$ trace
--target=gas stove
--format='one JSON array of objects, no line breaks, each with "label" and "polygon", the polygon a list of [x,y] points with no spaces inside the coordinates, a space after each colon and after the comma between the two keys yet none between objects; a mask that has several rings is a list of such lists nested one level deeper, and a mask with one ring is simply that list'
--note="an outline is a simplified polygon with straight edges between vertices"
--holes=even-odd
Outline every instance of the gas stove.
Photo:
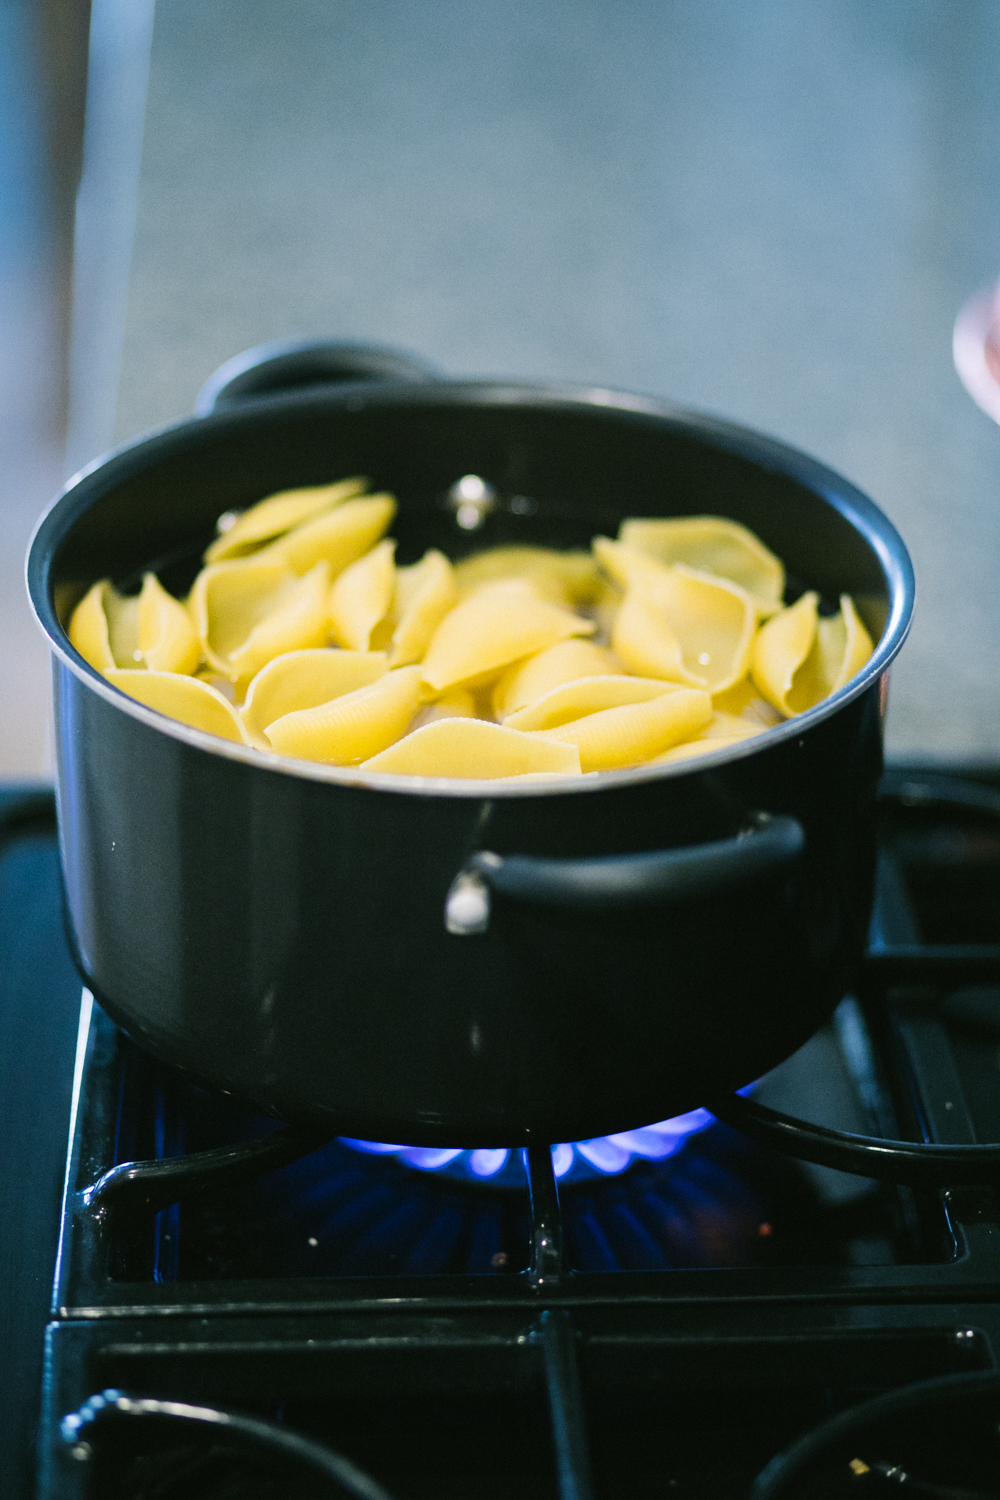
[{"label": "gas stove", "polygon": [[[1000,1494],[1000,1216],[993,1190],[1000,1154],[976,1143],[1000,1142],[1000,793],[987,783],[900,770],[886,777],[876,906],[863,980],[806,1047],[740,1098],[613,1137],[522,1152],[418,1150],[400,1144],[322,1139],[259,1117],[145,1056],[84,993],[72,1079],[70,1141],[38,1435],[37,1500],[172,1500],[348,1494],[411,1500],[427,1497],[712,1497],[883,1494],[894,1486],[941,1499]],[[67,1014],[69,971],[53,930],[56,889],[47,797],[7,800],[7,835],[34,830],[34,844],[11,850],[3,893],[8,940],[23,947],[17,902],[49,923],[39,992],[23,988],[22,1011]],[[23,1327],[11,1374],[33,1366]],[[37,888],[18,875],[30,855]]]}]

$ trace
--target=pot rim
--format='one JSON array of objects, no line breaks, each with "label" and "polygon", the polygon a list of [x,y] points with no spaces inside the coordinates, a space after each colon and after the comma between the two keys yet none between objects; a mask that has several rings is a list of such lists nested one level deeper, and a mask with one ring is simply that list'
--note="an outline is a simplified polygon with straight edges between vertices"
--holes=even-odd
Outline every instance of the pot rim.
[{"label": "pot rim", "polygon": [[[214,756],[295,778],[388,793],[482,799],[592,793],[699,774],[791,742],[865,693],[887,670],[910,630],[915,592],[913,568],[904,542],[890,520],[866,495],[840,474],[796,448],[744,426],[655,398],[598,386],[507,380],[468,379],[361,384],[269,394],[227,409],[165,425],[127,441],[95,459],[70,478],[35,526],[26,558],[26,580],[31,610],[53,653],[88,689],[147,726]],[[146,707],[111,685],[75,651],[56,613],[49,583],[49,563],[57,545],[108,486],[154,464],[162,451],[171,451],[179,434],[214,434],[238,429],[262,412],[335,408],[353,412],[430,403],[606,412],[631,418],[639,425],[668,426],[797,481],[825,500],[858,530],[878,557],[889,593],[889,612],[884,631],[867,663],[844,688],[801,715],[720,750],[666,765],[647,765],[525,782],[506,778],[472,779],[402,776],[299,760],[208,734]]]}]

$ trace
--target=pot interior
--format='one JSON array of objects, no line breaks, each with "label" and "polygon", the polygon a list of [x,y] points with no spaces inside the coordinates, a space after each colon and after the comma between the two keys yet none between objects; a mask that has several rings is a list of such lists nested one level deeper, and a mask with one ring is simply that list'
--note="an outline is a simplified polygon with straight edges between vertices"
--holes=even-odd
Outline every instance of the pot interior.
[{"label": "pot interior", "polygon": [[[787,564],[790,602],[806,587],[820,590],[824,606],[835,611],[840,592],[851,592],[873,640],[880,641],[889,620],[894,560],[907,569],[903,545],[881,513],[848,483],[802,455],[738,428],[657,408],[650,411],[605,404],[540,389],[443,383],[375,389],[369,394],[278,397],[169,429],[112,457],[70,491],[35,543],[48,555],[48,588],[40,584],[64,628],[73,605],[96,578],[109,576],[128,593],[138,588],[143,570],[153,569],[177,595],[189,588],[222,511],[244,508],[276,490],[326,482],[358,472],[397,496],[401,508],[392,528],[401,564],[415,561],[432,545],[455,559],[486,547],[516,543],[587,549],[595,533],[614,536],[623,517],[715,513],[748,525]],[[456,479],[477,474],[497,489],[497,503],[478,529],[464,530],[445,496]]]}]

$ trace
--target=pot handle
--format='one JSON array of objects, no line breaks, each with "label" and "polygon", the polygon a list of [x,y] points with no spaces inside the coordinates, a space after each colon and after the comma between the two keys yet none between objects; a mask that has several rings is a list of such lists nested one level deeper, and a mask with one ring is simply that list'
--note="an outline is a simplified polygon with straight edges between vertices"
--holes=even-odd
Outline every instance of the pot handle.
[{"label": "pot handle", "polygon": [[708,896],[781,874],[797,863],[807,844],[803,827],[794,817],[756,812],[736,837],[702,844],[641,853],[590,858],[549,858],[480,851],[474,854],[452,884],[445,902],[445,927],[452,934],[464,936],[485,932],[489,926],[492,891],[520,901],[583,912],[611,911]]},{"label": "pot handle", "polygon": [[417,356],[382,346],[346,342],[308,339],[270,342],[232,357],[213,373],[198,394],[194,414],[200,418],[252,399],[315,386],[395,381],[424,382],[442,377],[437,367]]}]

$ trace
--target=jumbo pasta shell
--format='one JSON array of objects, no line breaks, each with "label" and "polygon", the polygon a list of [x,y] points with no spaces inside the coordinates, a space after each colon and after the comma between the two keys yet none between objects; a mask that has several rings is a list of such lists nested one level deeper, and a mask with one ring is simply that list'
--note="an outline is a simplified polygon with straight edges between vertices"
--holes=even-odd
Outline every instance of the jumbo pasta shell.
[{"label": "jumbo pasta shell", "polygon": [[669,576],[669,568],[660,561],[637,548],[602,536],[595,536],[592,543],[593,552],[600,565],[620,589],[627,590],[638,584],[646,583],[655,584],[664,580]]},{"label": "jumbo pasta shell", "polygon": [[609,708],[650,701],[667,693],[684,691],[681,685],[667,682],[661,679],[648,679],[626,675],[603,675],[579,679],[558,685],[529,705],[504,719],[505,726],[526,731],[550,729]]},{"label": "jumbo pasta shell", "polygon": [[787,716],[795,713],[788,700],[796,674],[809,656],[816,635],[818,595],[814,592],[807,592],[793,605],[773,616],[760,630],[753,648],[751,674],[754,682],[766,699]]},{"label": "jumbo pasta shell", "polygon": [[746,721],[756,728],[770,728],[782,722],[782,715],[772,704],[762,697],[759,690],[751,677],[747,676],[734,686],[719,694],[712,695],[715,709]]},{"label": "jumbo pasta shell", "polygon": [[658,574],[640,574],[631,583],[612,630],[612,647],[633,673],[650,676],[660,675],[717,694],[738,683],[749,669],[757,618],[754,603],[746,591],[725,580],[676,565]]},{"label": "jumbo pasta shell", "polygon": [[140,595],[124,596],[109,585],[104,592],[103,599],[105,613],[107,617],[110,647],[117,666],[124,669],[135,669],[143,666],[143,655],[140,643]]},{"label": "jumbo pasta shell", "polygon": [[539,598],[529,584],[516,580],[489,585],[468,596],[447,614],[432,637],[423,662],[424,680],[437,690],[462,683],[471,683],[519,658],[528,656],[570,637],[592,633],[594,624]]},{"label": "jumbo pasta shell", "polygon": [[817,596],[811,592],[763,626],[754,649],[753,679],[773,704],[789,716],[801,714],[845,685],[868,659],[874,647],[848,595],[841,596],[841,608],[836,616],[820,618],[817,609]]},{"label": "jumbo pasta shell", "polygon": [[171,718],[224,739],[250,744],[249,737],[232,705],[214,688],[194,677],[172,672],[111,668],[104,673],[108,681],[135,700]]},{"label": "jumbo pasta shell", "polygon": [[532,703],[556,686],[582,678],[621,673],[622,664],[611,650],[584,639],[573,638],[561,642],[523,661],[516,662],[501,675],[493,691],[492,704],[496,716],[501,720]]},{"label": "jumbo pasta shell", "polygon": [[385,653],[354,651],[328,648],[297,650],[277,656],[261,669],[251,681],[241,711],[241,718],[251,735],[262,737],[268,726],[289,713],[318,706],[370,684],[385,674],[389,667]]},{"label": "jumbo pasta shell", "polygon": [[478,718],[476,699],[466,688],[452,688],[434,701],[420,708],[409,728],[410,733],[440,719],[449,718]]},{"label": "jumbo pasta shell", "polygon": [[256,626],[274,609],[296,583],[296,576],[285,563],[277,560],[262,560],[259,556],[243,561],[226,561],[210,565],[199,573],[192,588],[188,606],[206,659],[221,675],[232,676],[230,656],[242,646]]},{"label": "jumbo pasta shell", "polygon": [[282,595],[274,607],[254,628],[246,640],[230,657],[231,672],[239,690],[245,688],[260,669],[276,656],[294,650],[320,647],[326,642],[328,629],[328,608],[329,568],[327,563],[320,561]]},{"label": "jumbo pasta shell", "polygon": [[373,683],[313,708],[289,713],[267,727],[265,737],[278,753],[301,759],[343,765],[364,761],[390,745],[403,734],[420,705],[422,697],[421,674],[419,667],[411,666],[388,672]]},{"label": "jumbo pasta shell", "polygon": [[694,569],[730,580],[752,596],[760,613],[770,615],[780,608],[785,586],[784,564],[749,529],[730,519],[711,515],[665,519],[626,519],[619,528],[619,541],[670,565],[680,563]]},{"label": "jumbo pasta shell", "polygon": [[716,752],[743,742],[756,732],[752,730],[748,733],[728,735],[700,735],[690,740],[672,747],[651,759],[649,765],[669,764],[678,761],[684,761]]},{"label": "jumbo pasta shell", "polygon": [[259,557],[215,564],[201,571],[192,590],[190,606],[206,660],[243,690],[260,669],[273,657],[293,650],[323,646],[327,639],[327,601],[329,574],[327,563],[318,563],[305,577],[297,578],[283,563],[264,561]]},{"label": "jumbo pasta shell", "polygon": [[346,567],[335,579],[330,588],[328,610],[330,632],[337,644],[350,650],[364,652],[368,650],[373,629],[387,613],[391,605],[395,583],[394,553],[396,541],[385,540],[364,556]]},{"label": "jumbo pasta shell", "polygon": [[711,698],[703,692],[683,689],[664,693],[648,701],[609,708],[551,729],[533,732],[578,747],[583,772],[616,769],[648,761],[672,745],[693,737],[712,717]]},{"label": "jumbo pasta shell", "polygon": [[592,603],[600,586],[600,575],[593,557],[584,551],[560,552],[533,546],[504,546],[477,553],[455,564],[455,584],[460,599],[486,584],[515,577],[530,580],[544,597],[555,603],[582,606]]},{"label": "jumbo pasta shell", "polygon": [[230,521],[206,550],[203,561],[207,564],[250,554],[262,545],[323,512],[363,492],[367,487],[367,479],[355,477],[328,484],[283,491],[267,497],[235,517],[228,513],[226,519]]},{"label": "jumbo pasta shell", "polygon": [[396,500],[386,493],[348,500],[290,531],[255,555],[255,560],[281,562],[301,576],[322,560],[329,564],[331,577],[335,577],[379,542],[396,514]]},{"label": "jumbo pasta shell", "polygon": [[651,764],[668,763],[674,760],[686,759],[698,754],[703,754],[735,744],[764,732],[765,725],[755,724],[724,711],[716,710],[707,724],[689,740],[668,749],[652,759]]},{"label": "jumbo pasta shell", "polygon": [[396,589],[394,601],[395,622],[390,641],[390,663],[393,667],[415,663],[423,656],[435,631],[457,599],[452,565],[442,552],[430,548],[418,564],[396,570]]},{"label": "jumbo pasta shell", "polygon": [[462,717],[442,719],[417,729],[386,750],[364,763],[363,769],[394,774],[468,779],[495,778],[544,772],[578,774],[580,770],[580,755],[574,746],[528,735],[484,721]]},{"label": "jumbo pasta shell", "polygon": [[184,605],[163,589],[153,573],[146,573],[144,577],[138,605],[138,644],[147,670],[188,674],[195,672],[201,659],[200,643],[190,615]]},{"label": "jumbo pasta shell", "polygon": [[108,621],[105,609],[105,594],[112,586],[107,578],[95,583],[76,606],[70,619],[68,630],[70,642],[89,665],[102,672],[117,665],[111,646]]},{"label": "jumbo pasta shell", "polygon": [[874,652],[874,647],[871,637],[857,613],[851,597],[844,593],[840,598],[840,618],[843,623],[844,634],[843,653],[839,667],[833,677],[831,692],[838,691],[859,672]]}]

